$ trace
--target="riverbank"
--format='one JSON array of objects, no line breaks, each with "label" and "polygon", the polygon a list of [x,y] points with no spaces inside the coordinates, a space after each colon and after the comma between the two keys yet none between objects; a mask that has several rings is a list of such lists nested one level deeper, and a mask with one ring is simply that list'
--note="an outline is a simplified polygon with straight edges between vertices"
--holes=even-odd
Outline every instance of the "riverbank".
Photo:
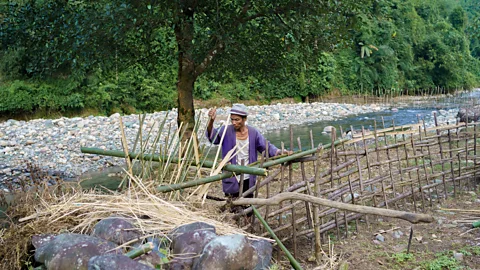
[{"label": "riverbank", "polygon": [[[109,167],[124,164],[124,159],[84,154],[79,151],[81,146],[102,148],[107,150],[122,149],[119,120],[120,114],[115,114],[109,117],[95,116],[54,119],[39,119],[28,121],[22,121],[10,120],[0,123],[0,187],[4,189],[7,182],[17,185],[22,178],[28,181],[27,163],[31,162],[51,175],[55,175],[65,178],[77,178],[86,172],[96,171]],[[248,124],[256,127],[263,132],[285,128],[291,125],[304,125],[310,123],[322,121],[332,121],[355,115],[397,109],[385,104],[356,105],[352,104],[322,103],[307,103],[281,104],[258,106],[249,106]],[[143,140],[147,139],[149,131],[154,131],[149,135],[154,138],[160,124],[165,120],[165,131],[161,136],[160,142],[165,140],[166,131],[170,127],[172,131],[176,130],[177,110],[167,111],[147,114],[142,128]],[[125,134],[129,147],[129,151],[133,151],[133,145],[140,127],[140,115],[127,115],[122,118],[125,128]],[[217,126],[228,120],[228,107],[217,108]],[[456,115],[456,110],[440,111],[440,122],[445,122]],[[205,127],[208,109],[204,108],[196,110],[196,116],[201,115],[201,131]]]}]

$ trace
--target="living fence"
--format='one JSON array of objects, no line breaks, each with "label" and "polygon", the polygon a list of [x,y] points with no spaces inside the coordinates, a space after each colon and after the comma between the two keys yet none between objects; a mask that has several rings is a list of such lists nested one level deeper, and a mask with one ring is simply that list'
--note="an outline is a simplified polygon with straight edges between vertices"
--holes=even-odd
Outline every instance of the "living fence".
[{"label": "living fence", "polygon": [[[334,201],[356,205],[416,212],[426,212],[427,208],[474,186],[477,176],[480,172],[477,158],[478,122],[439,125],[435,114],[435,127],[427,128],[423,120],[411,125],[397,126],[392,122],[388,128],[382,118],[381,129],[376,126],[373,131],[351,129],[352,139],[335,140],[335,129],[332,133],[332,143],[329,149],[313,146],[313,134],[310,132],[312,156],[305,157],[270,168],[269,176],[258,180],[257,186],[240,195],[244,197],[252,193],[261,194],[268,200],[256,200],[263,206],[257,206],[265,220],[281,241],[290,243],[293,256],[297,255],[299,238],[304,237],[315,242],[316,252],[326,237],[326,233],[334,233],[338,239],[349,236],[349,227],[359,230],[358,223],[360,219],[368,223],[379,216],[348,211],[333,207],[313,203],[296,196],[283,196],[280,201],[279,194],[300,193]],[[293,128],[290,128],[290,149],[294,146]],[[294,178],[294,166],[299,170],[301,177]],[[254,200],[245,198],[238,201],[243,204],[242,200],[254,204]],[[237,216],[253,211],[251,206]],[[268,165],[268,157],[261,162]],[[261,236],[267,237],[269,233],[265,231]],[[296,144],[301,148],[299,139]],[[308,172],[307,167],[314,168]]]},{"label": "living fence", "polygon": [[[413,223],[420,222],[432,222],[432,217],[424,214],[432,206],[475,186],[477,177],[480,173],[477,158],[477,142],[479,135],[479,122],[459,123],[439,125],[434,113],[435,126],[429,128],[421,118],[416,124],[396,126],[394,122],[386,123],[382,120],[379,128],[375,121],[374,130],[355,130],[350,126],[351,137],[337,139],[335,129],[331,134],[331,144],[316,146],[311,132],[309,149],[288,157],[262,158],[259,163],[250,166],[228,165],[223,166],[224,173],[181,183],[159,186],[157,190],[163,192],[179,190],[221,180],[232,176],[232,172],[264,175],[264,177],[257,177],[257,185],[240,194],[240,199],[230,202],[234,205],[256,205],[256,209],[252,206],[235,215],[239,217],[253,211],[268,225],[267,231],[257,233],[266,237],[274,233],[282,243],[288,243],[294,257],[298,254],[299,240],[306,238],[315,245],[315,255],[319,261],[321,241],[326,241],[326,233],[337,235],[337,239],[349,236],[349,228],[360,229],[359,222],[364,220],[367,224],[382,215],[405,219]],[[82,152],[155,161],[161,161],[163,157],[154,155],[144,155],[119,151],[106,151],[99,149],[82,148]],[[302,150],[301,140],[294,141],[293,127],[290,127],[290,150],[296,146]],[[198,159],[190,164],[210,167],[214,165],[207,161],[199,164]],[[172,162],[182,163],[182,159],[171,158]],[[246,198],[253,193],[255,198]],[[404,211],[413,211],[417,214]]]}]

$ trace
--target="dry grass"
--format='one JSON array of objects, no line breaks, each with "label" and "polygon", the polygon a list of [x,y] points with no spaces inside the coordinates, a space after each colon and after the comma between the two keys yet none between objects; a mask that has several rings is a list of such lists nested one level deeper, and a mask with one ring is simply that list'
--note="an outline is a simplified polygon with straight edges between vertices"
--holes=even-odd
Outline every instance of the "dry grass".
[{"label": "dry grass", "polygon": [[257,237],[247,233],[229,222],[229,217],[224,214],[215,213],[196,208],[184,202],[174,202],[168,201],[152,192],[155,189],[146,187],[140,179],[130,176],[132,187],[126,192],[99,193],[98,191],[83,191],[71,188],[67,190],[52,189],[48,191],[32,191],[17,194],[16,203],[8,211],[10,226],[0,232],[0,269],[21,269],[29,260],[32,255],[31,236],[39,234],[70,232],[87,234],[91,233],[94,226],[99,220],[113,215],[129,218],[142,231],[145,238],[151,236],[164,236],[173,229],[178,226],[194,222],[206,222],[216,227],[217,234],[221,235],[228,234],[242,234],[252,237]]}]

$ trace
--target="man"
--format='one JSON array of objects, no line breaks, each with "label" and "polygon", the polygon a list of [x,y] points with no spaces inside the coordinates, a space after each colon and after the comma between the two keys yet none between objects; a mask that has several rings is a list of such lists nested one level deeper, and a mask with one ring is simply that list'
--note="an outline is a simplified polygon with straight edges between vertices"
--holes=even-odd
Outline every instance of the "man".
[{"label": "man", "polygon": [[[257,129],[246,125],[248,113],[246,105],[241,104],[234,104],[230,111],[230,118],[232,125],[224,126],[218,129],[212,128],[216,117],[216,108],[211,109],[208,114],[210,119],[207,128],[206,135],[210,142],[214,144],[220,144],[224,130],[226,127],[225,135],[223,139],[221,147],[222,153],[224,159],[228,152],[237,145],[237,151],[235,156],[230,160],[231,164],[241,164],[241,160],[244,160],[244,166],[258,160],[258,153],[263,153],[266,149],[266,143],[268,143],[268,151],[269,156],[275,156],[281,154],[281,150],[276,147],[265,139]],[[223,191],[227,197],[239,197],[240,175],[230,178],[222,180]],[[244,175],[243,193],[256,184],[256,175]],[[284,152],[290,154],[291,152]],[[253,193],[252,195],[248,197],[253,197]]]}]

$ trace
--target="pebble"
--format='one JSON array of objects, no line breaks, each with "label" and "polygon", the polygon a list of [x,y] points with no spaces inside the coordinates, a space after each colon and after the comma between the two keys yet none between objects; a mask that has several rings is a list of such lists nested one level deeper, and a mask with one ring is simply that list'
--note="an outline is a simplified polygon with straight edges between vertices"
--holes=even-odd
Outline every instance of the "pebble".
[{"label": "pebble", "polygon": [[383,235],[379,234],[377,234],[375,238],[377,241],[384,242],[385,241],[385,237]]},{"label": "pebble", "polygon": [[453,254],[455,259],[458,261],[461,261],[459,262],[463,261],[464,257],[465,256],[461,253],[454,252],[454,254]]},{"label": "pebble", "polygon": [[[98,171],[108,166],[124,165],[124,159],[104,156],[82,154],[80,150],[80,146],[101,148],[107,150],[122,150],[121,135],[119,124],[120,114],[116,113],[108,117],[96,116],[52,119],[36,119],[28,121],[17,121],[11,119],[0,123],[0,165],[0,188],[4,188],[7,181],[12,183],[14,178],[10,174],[19,175],[27,173],[27,166],[25,161],[31,161],[41,169],[49,171],[59,171],[63,173],[62,177],[69,178],[76,178],[86,172]],[[249,116],[246,121],[248,125],[256,127],[262,132],[286,128],[290,125],[306,125],[321,121],[333,121],[352,115],[384,111],[392,109],[388,105],[380,104],[363,105],[315,102],[311,103],[281,104],[249,106]],[[158,127],[165,119],[165,127],[171,126],[172,132],[176,132],[177,108],[167,111],[147,113],[142,133],[144,142],[150,134],[150,141],[157,136]],[[140,124],[138,115],[133,114],[122,116],[126,138],[129,150],[133,152],[133,147]],[[208,108],[195,110],[195,115],[200,117],[201,122],[198,134],[203,134],[208,120]],[[214,124],[218,127],[222,120],[227,120],[230,107],[217,108],[217,120]],[[445,118],[442,112],[440,121],[455,118],[457,112],[453,110],[445,110]],[[159,137],[160,142],[165,141],[167,127]],[[205,137],[200,135],[202,144],[207,143]],[[9,173],[4,173],[6,168]]]}]

